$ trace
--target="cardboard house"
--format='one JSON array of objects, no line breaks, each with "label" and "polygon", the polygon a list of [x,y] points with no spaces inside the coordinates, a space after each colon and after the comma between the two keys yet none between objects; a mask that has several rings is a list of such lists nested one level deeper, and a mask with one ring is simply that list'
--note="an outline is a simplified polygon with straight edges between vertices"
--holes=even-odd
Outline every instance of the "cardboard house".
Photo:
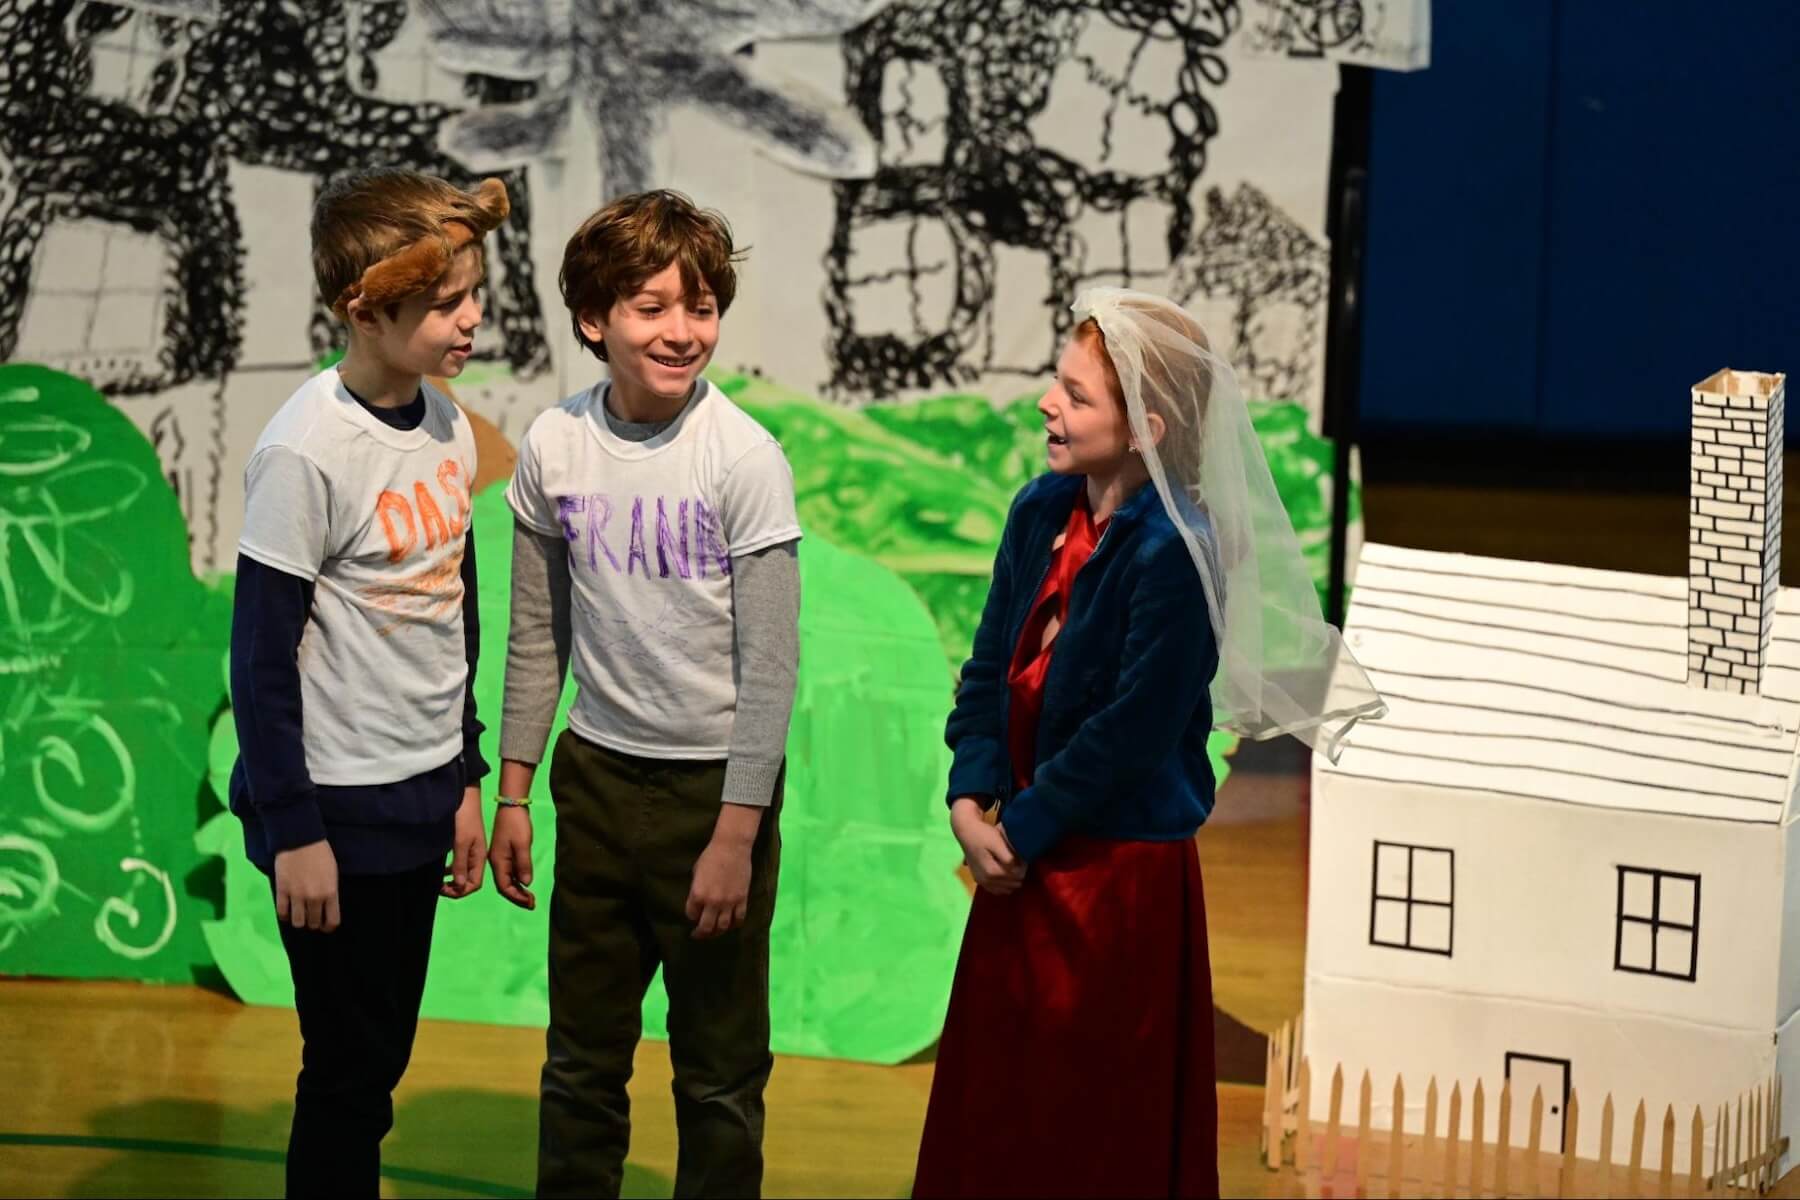
[{"label": "cardboard house", "polygon": [[[1534,1087],[1545,1093],[1545,1148],[1561,1148],[1565,1099],[1573,1086],[1590,1114],[1604,1095],[1681,1113],[1674,1160],[1687,1162],[1693,1106],[1705,1112],[1710,1163],[1717,1106],[1778,1075],[1789,1095],[1800,1078],[1800,798],[1796,797],[1800,709],[1800,594],[1779,589],[1784,376],[1724,370],[1694,387],[1689,571],[1687,580],[1366,545],[1355,578],[1345,638],[1390,704],[1389,718],[1357,726],[1338,765],[1314,758],[1304,1044],[1318,1078],[1340,1062],[1349,1081],[1368,1068],[1376,1081],[1375,1126],[1392,1127],[1383,1097],[1396,1073],[1408,1080],[1408,1127],[1419,1128],[1425,1081],[1514,1085],[1513,1145]],[[1595,1155],[1599,1121],[1579,1123],[1577,1153]],[[1652,1120],[1646,1160],[1661,1154],[1661,1121]],[[1498,1135],[1498,1104],[1488,1102],[1484,1138]],[[1313,1088],[1312,1117],[1324,1120],[1325,1088]]]}]

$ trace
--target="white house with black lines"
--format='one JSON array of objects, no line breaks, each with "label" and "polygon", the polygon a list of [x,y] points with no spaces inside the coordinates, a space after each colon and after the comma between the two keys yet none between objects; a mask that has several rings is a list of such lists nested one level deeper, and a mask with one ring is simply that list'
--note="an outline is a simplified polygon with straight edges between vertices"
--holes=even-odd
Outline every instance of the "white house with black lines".
[{"label": "white house with black lines", "polygon": [[[1689,580],[1366,545],[1357,569],[1345,637],[1391,706],[1388,719],[1358,724],[1338,765],[1314,758],[1304,1042],[1316,1073],[1342,1063],[1347,1081],[1372,1071],[1380,1127],[1392,1121],[1384,1100],[1396,1072],[1408,1079],[1408,1106],[1422,1111],[1426,1078],[1488,1089],[1485,1138],[1498,1134],[1497,1090],[1514,1080],[1513,1145],[1522,1145],[1532,1089],[1546,1095],[1546,1148],[1560,1147],[1567,1090],[1578,1088],[1591,1115],[1608,1092],[1621,1104],[1678,1108],[1677,1163],[1688,1155],[1688,1115],[1704,1109],[1710,1160],[1715,1107],[1779,1073],[1789,1096],[1800,1081],[1800,803],[1795,796],[1800,703],[1800,593],[1779,590],[1783,376],[1723,371],[1695,387]],[[1581,1121],[1579,1153],[1597,1154],[1599,1120]],[[1650,1121],[1646,1161],[1660,1156],[1661,1121]],[[1312,1115],[1324,1120],[1327,1088],[1318,1087]],[[1793,1135],[1797,1107],[1786,1105],[1782,1134]]]}]

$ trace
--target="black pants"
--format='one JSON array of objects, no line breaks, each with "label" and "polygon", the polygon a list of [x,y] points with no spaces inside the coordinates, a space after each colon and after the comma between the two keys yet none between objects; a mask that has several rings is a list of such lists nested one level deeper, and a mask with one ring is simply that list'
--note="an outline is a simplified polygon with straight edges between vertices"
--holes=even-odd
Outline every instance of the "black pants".
[{"label": "black pants", "polygon": [[304,1048],[286,1165],[287,1196],[376,1197],[379,1193],[380,1143],[393,1124],[392,1094],[408,1063],[415,1035],[444,867],[435,861],[401,874],[339,877],[341,926],[329,934],[280,925],[291,969]]},{"label": "black pants", "polygon": [[549,1026],[541,1090],[538,1196],[618,1196],[629,1139],[628,1083],[640,1034],[642,1000],[659,964],[669,997],[668,1029],[679,1145],[674,1196],[759,1196],[763,1171],[764,1088],[771,1072],[768,996],[769,939],[778,873],[780,781],[751,852],[752,874],[745,923],[716,938],[695,941],[684,910],[694,864],[711,839],[723,789],[724,763],[648,760],[611,752],[565,732],[557,742],[550,769],[557,824],[549,954]]}]

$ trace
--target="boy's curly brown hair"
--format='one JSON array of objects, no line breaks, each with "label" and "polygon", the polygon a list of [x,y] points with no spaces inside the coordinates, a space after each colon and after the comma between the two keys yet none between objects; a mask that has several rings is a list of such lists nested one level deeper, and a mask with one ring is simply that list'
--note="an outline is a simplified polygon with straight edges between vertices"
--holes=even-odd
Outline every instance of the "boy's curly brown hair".
[{"label": "boy's curly brown hair", "polygon": [[689,197],[671,190],[653,190],[620,197],[589,217],[568,241],[558,281],[577,340],[604,362],[607,356],[604,344],[589,339],[580,328],[581,317],[605,319],[617,301],[628,296],[672,263],[677,265],[688,304],[695,304],[704,291],[711,291],[721,316],[727,311],[737,291],[734,264],[744,257],[734,246],[729,224],[719,212],[698,207]]}]

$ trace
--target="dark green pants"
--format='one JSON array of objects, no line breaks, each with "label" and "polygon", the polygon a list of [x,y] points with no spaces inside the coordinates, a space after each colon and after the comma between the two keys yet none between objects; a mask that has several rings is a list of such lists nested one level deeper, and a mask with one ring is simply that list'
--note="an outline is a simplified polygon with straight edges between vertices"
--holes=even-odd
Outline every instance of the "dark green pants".
[{"label": "dark green pants", "polygon": [[541,1089],[538,1195],[617,1197],[629,1140],[628,1082],[641,1029],[641,1002],[659,964],[669,998],[668,1025],[679,1148],[674,1195],[757,1197],[763,1173],[764,1089],[770,1074],[768,987],[769,937],[778,873],[780,781],[755,843],[746,923],[716,938],[696,942],[685,910],[694,863],[710,841],[720,808],[724,763],[642,759],[613,752],[564,731],[556,743],[549,776],[557,823],[549,953],[549,1026]]}]

